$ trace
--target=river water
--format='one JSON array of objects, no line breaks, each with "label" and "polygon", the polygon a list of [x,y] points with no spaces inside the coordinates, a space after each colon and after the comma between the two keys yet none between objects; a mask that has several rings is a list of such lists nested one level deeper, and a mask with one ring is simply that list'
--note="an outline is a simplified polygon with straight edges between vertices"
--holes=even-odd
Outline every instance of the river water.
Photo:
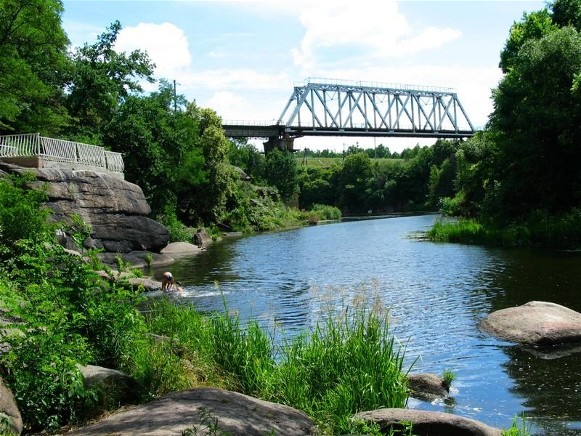
[{"label": "river water", "polygon": [[430,372],[440,374],[448,368],[455,373],[451,401],[428,403],[410,399],[408,406],[414,408],[448,412],[479,420],[495,427],[509,428],[515,416],[525,413],[533,434],[562,435],[581,435],[581,348],[533,349],[498,340],[479,330],[478,322],[492,311],[536,300],[551,301],[581,312],[581,253],[522,250],[507,250],[457,244],[432,243],[417,237],[439,218],[435,215],[352,221],[308,227],[283,232],[230,239],[212,245],[196,256],[180,260],[170,268],[185,289],[180,298],[203,310],[223,310],[224,299],[229,310],[238,312],[242,320],[255,319],[271,330],[274,338],[287,337],[309,328],[328,311],[328,307],[344,307],[365,299],[379,300],[390,312],[392,333],[405,349],[406,362],[413,366],[411,372]]}]

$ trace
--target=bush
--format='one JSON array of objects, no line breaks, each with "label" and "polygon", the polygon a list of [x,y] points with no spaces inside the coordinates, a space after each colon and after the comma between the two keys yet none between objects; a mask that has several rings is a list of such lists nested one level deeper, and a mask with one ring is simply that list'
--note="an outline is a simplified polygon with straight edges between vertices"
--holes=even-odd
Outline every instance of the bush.
[{"label": "bush", "polygon": [[163,215],[156,216],[156,219],[164,225],[167,229],[169,233],[169,242],[192,242],[193,235],[193,231],[181,222],[178,219],[174,209],[170,206],[166,206]]},{"label": "bush", "polygon": [[311,209],[311,214],[315,214],[320,220],[337,220],[341,219],[341,213],[340,209],[334,206],[325,205],[319,204],[315,204]]},{"label": "bush", "polygon": [[82,337],[75,335],[69,335],[49,329],[28,331],[22,335],[12,336],[10,340],[11,348],[8,353],[2,354],[1,361],[4,370],[3,377],[14,394],[25,425],[33,431],[46,429],[53,430],[67,423],[76,422],[83,407],[92,397],[91,391],[85,389],[82,375],[76,365],[78,361],[86,359],[88,354],[87,345]]}]

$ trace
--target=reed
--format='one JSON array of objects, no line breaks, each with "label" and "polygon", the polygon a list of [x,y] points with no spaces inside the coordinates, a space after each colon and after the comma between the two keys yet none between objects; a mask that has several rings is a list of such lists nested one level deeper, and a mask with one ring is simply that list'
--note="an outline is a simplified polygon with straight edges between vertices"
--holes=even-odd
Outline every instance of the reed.
[{"label": "reed", "polygon": [[387,314],[383,314],[374,309],[357,308],[352,311],[348,309],[340,313],[333,313],[317,324],[311,332],[296,337],[286,344],[281,362],[269,375],[265,393],[269,400],[283,403],[302,410],[315,419],[324,431],[340,434],[358,432],[358,426],[352,419],[353,413],[384,407],[405,407],[407,400],[407,391],[403,368],[403,354],[390,335]]},{"label": "reed", "polygon": [[[323,318],[308,332],[283,340],[280,348],[275,347],[272,336],[254,320],[243,326],[238,315],[229,313],[226,307],[222,313],[201,314],[191,307],[174,305],[170,302],[159,301],[154,304],[148,325],[151,331],[174,338],[181,348],[181,353],[190,356],[205,364],[204,370],[206,381],[260,398],[285,404],[303,411],[311,416],[324,431],[339,434],[361,432],[362,426],[352,420],[353,413],[383,407],[404,407],[407,400],[407,390],[403,366],[403,353],[390,335],[387,312],[375,307],[369,309],[356,304],[337,310],[328,309]],[[157,393],[168,390],[170,386],[183,386],[184,379],[177,376],[170,362],[165,368],[158,359],[142,363],[153,367],[145,370],[142,380],[149,382],[148,392]],[[166,353],[175,353],[175,347],[166,348]],[[172,364],[179,365],[179,358]],[[194,383],[190,375],[189,384]],[[160,386],[154,386],[156,379]]]},{"label": "reed", "polygon": [[437,242],[452,242],[510,247],[522,247],[526,246],[560,248],[577,248],[581,243],[581,209],[574,209],[557,217],[542,211],[534,211],[530,213],[526,220],[505,224],[491,222],[481,223],[474,219],[462,219],[452,222],[439,221],[435,223],[433,227],[427,234],[428,238]]}]

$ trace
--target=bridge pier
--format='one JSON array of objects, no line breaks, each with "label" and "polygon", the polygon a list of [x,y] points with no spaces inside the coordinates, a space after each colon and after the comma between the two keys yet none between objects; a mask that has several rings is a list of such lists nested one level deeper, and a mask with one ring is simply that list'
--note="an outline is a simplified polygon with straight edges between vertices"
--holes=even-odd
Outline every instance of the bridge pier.
[{"label": "bridge pier", "polygon": [[283,151],[287,151],[294,152],[294,138],[284,134],[284,137],[274,136],[269,137],[268,141],[263,143],[264,147],[265,154],[266,154],[275,149],[279,149]]}]

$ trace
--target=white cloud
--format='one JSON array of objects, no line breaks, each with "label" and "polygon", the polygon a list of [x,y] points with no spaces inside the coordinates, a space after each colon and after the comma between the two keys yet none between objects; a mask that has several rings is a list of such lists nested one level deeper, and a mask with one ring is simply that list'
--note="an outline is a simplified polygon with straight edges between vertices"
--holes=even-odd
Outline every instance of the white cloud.
[{"label": "white cloud", "polygon": [[189,51],[187,38],[182,30],[173,24],[167,22],[162,24],[144,23],[140,23],[136,26],[123,28],[119,34],[114,48],[118,51],[129,52],[133,50],[139,49],[147,52],[152,60],[156,65],[156,76],[159,77],[169,79],[179,78],[187,68],[191,67],[192,59]]},{"label": "white cloud", "polygon": [[399,10],[398,3],[394,0],[361,0],[357,1],[347,0],[335,0],[318,2],[305,7],[298,17],[306,30],[298,48],[292,51],[295,64],[307,71],[316,69],[319,58],[326,48],[358,47],[361,54],[365,48],[372,58],[398,57],[408,55],[435,48],[460,36],[462,32],[449,28],[441,28],[430,27],[417,31],[412,29],[406,18]]}]

